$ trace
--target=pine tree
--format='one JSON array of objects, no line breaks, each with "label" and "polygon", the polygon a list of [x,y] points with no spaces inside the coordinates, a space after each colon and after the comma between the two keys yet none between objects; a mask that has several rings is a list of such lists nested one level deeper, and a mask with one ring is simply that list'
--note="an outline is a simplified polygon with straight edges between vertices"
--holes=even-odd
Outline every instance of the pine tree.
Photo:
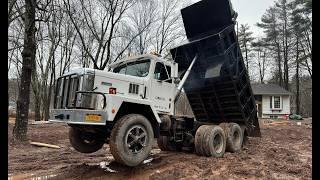
[{"label": "pine tree", "polygon": [[277,70],[273,76],[273,78],[278,85],[283,86],[282,62],[282,58],[281,53],[282,52],[280,43],[280,34],[279,23],[276,9],[273,7],[268,8],[265,13],[261,18],[261,22],[257,23],[257,26],[263,29],[264,29],[265,36],[264,40],[265,40],[267,48],[270,50],[276,62],[277,66]]}]

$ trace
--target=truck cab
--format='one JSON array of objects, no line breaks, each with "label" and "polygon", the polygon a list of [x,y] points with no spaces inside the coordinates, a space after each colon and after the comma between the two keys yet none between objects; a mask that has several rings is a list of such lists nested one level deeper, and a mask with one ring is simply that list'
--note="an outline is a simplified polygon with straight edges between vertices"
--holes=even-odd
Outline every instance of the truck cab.
[{"label": "truck cab", "polygon": [[[121,107],[122,103],[127,102],[148,105],[155,114],[162,114],[173,115],[174,111],[174,95],[177,85],[174,80],[177,78],[177,72],[178,64],[173,62],[164,60],[156,55],[148,54],[143,55],[127,58],[115,63],[110,64],[108,71],[99,70],[87,68],[80,68],[69,72],[58,78],[56,85],[54,101],[54,109],[51,110],[51,121],[62,122],[66,122],[70,124],[84,123],[100,125],[104,125],[109,121],[113,121],[116,116],[118,111]],[[89,116],[78,118],[79,111],[94,114],[101,117],[100,121],[96,120],[91,122]],[[159,122],[159,117],[155,117]],[[93,119],[99,119],[92,116]],[[80,113],[84,115],[86,113]]]}]

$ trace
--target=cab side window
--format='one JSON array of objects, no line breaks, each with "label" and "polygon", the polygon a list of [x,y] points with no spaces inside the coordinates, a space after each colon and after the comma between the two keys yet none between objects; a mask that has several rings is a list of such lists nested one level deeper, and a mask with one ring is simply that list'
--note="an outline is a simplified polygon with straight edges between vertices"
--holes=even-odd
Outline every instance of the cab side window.
[{"label": "cab side window", "polygon": [[172,81],[171,79],[169,80],[171,73],[171,68],[168,66],[164,67],[166,66],[162,63],[157,62],[156,65],[154,74],[154,78],[158,80],[166,80],[165,82],[171,83]]}]

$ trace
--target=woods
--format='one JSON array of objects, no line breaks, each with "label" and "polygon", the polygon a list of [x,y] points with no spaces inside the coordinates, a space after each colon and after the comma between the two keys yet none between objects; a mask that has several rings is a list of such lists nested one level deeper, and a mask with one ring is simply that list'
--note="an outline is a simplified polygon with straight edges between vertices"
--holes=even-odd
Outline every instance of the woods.
[{"label": "woods", "polygon": [[[19,93],[10,96],[12,101],[17,102],[17,123],[14,129],[15,139],[25,141],[26,137],[29,109],[34,112],[36,121],[43,120],[48,120],[55,79],[75,67],[88,67],[103,70],[111,63],[129,55],[134,55],[146,53],[153,51],[164,54],[168,53],[167,50],[184,37],[179,10],[180,6],[187,6],[186,2],[179,1],[159,0],[146,1],[142,0],[137,1],[129,0],[96,0],[92,1],[62,0],[31,1],[12,0],[8,1],[8,30],[9,34],[8,49],[8,70],[11,86],[19,89]],[[32,97],[30,107],[29,106],[30,96]],[[16,92],[16,90],[9,90],[9,92]]]},{"label": "woods", "polygon": [[[8,69],[9,77],[19,90],[14,96],[17,104],[17,117],[14,133],[17,140],[26,140],[29,108],[35,112],[35,120],[48,120],[55,79],[75,67],[88,67],[103,70],[107,69],[109,64],[127,56],[147,53],[154,51],[166,57],[169,53],[168,50],[185,39],[185,34],[179,9],[192,3],[186,0],[95,0],[91,1],[79,0],[8,0]],[[295,105],[294,113],[311,114],[309,108],[312,95],[310,89],[304,87],[306,82],[312,81],[312,0],[277,0],[272,7],[269,7],[256,25],[263,30],[264,35],[256,38],[249,25],[239,22],[238,34],[239,42],[250,78],[253,83],[275,83],[294,93],[293,101]],[[29,107],[29,101],[33,102]]]},{"label": "woods", "polygon": [[[264,35],[260,37],[251,37],[252,32],[247,24],[240,24],[238,33],[239,37],[239,42],[241,46],[244,59],[247,64],[250,73],[250,77],[253,82],[264,83],[275,83],[288,90],[294,93],[291,100],[293,109],[292,110],[293,113],[301,114],[310,114],[311,107],[305,96],[302,99],[300,86],[307,86],[305,82],[301,82],[302,77],[312,80],[312,0],[295,0],[291,1],[287,0],[277,0],[273,6],[269,7],[261,18],[261,21],[256,24],[258,27],[263,29]],[[310,110],[301,111],[301,107],[308,107]],[[312,97],[310,88],[306,93],[311,97]],[[251,69],[257,69],[254,71]]]}]

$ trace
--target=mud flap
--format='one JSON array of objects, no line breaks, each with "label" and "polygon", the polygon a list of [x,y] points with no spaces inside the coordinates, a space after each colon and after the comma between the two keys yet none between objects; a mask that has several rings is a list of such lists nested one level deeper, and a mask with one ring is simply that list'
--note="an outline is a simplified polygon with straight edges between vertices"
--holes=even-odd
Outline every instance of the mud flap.
[{"label": "mud flap", "polygon": [[261,137],[261,133],[258,119],[256,116],[253,121],[253,125],[248,132],[248,136],[253,137]]}]

